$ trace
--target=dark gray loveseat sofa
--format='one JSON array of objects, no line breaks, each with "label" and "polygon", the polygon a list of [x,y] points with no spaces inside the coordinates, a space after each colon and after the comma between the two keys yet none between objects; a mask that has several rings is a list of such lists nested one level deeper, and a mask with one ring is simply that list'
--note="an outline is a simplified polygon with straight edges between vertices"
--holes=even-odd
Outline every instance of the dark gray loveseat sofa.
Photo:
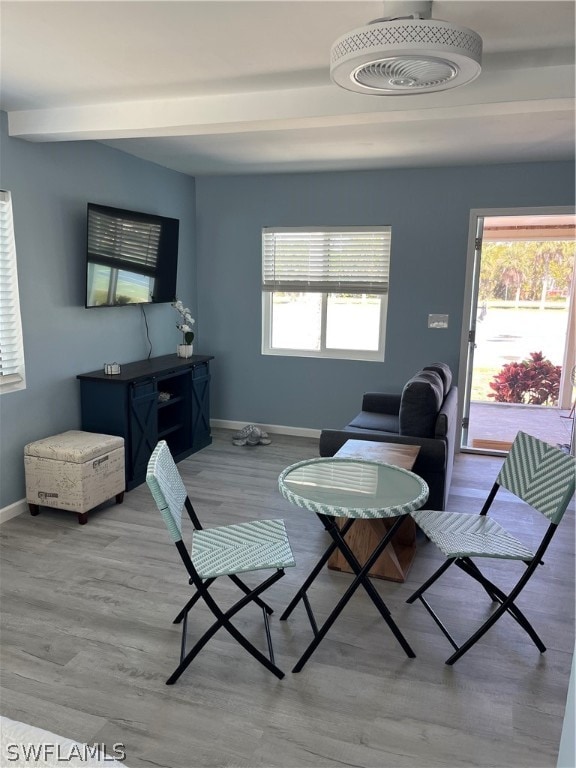
[{"label": "dark gray loveseat sofa", "polygon": [[321,432],[319,449],[321,456],[333,456],[348,439],[364,439],[390,443],[420,445],[420,450],[413,470],[429,484],[430,494],[425,508],[440,510],[445,509],[450,486],[454,456],[458,398],[457,386],[452,386],[452,373],[445,363],[433,363],[421,370],[406,383],[401,394],[390,394],[378,392],[365,393],[362,402],[362,411],[342,430],[326,429]]}]

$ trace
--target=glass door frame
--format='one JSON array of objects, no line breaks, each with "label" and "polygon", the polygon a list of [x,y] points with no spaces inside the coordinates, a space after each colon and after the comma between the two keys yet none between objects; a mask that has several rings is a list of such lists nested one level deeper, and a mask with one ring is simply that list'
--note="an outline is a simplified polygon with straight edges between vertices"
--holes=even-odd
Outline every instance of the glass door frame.
[{"label": "glass door frame", "polygon": [[[464,427],[464,418],[469,418],[472,380],[479,284],[482,245],[477,240],[482,237],[484,219],[499,216],[576,215],[575,206],[547,206],[545,207],[491,208],[470,209],[465,285],[462,316],[462,326],[458,380],[458,387],[462,395],[459,399],[456,444],[456,452],[506,456],[507,451],[491,450],[462,445],[468,426]],[[570,316],[573,317],[576,310],[574,306],[575,301],[570,302],[571,309]],[[564,365],[561,386],[562,391],[566,373]],[[574,286],[572,286],[572,295],[574,298]]]}]

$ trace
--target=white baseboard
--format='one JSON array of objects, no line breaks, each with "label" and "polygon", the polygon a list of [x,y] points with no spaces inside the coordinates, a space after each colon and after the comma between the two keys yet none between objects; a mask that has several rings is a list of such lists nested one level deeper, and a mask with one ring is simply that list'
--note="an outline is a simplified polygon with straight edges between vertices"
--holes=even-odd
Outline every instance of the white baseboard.
[{"label": "white baseboard", "polygon": [[[274,434],[281,434],[305,437],[319,438],[321,430],[317,429],[306,428],[278,425],[272,425],[256,423],[254,425],[269,433]],[[246,422],[215,419],[210,419],[211,426],[215,428],[231,429],[238,430],[246,426]]]},{"label": "white baseboard", "polygon": [[28,507],[25,499],[22,499],[4,508],[0,509],[0,524],[1,524],[19,515],[28,510]]}]

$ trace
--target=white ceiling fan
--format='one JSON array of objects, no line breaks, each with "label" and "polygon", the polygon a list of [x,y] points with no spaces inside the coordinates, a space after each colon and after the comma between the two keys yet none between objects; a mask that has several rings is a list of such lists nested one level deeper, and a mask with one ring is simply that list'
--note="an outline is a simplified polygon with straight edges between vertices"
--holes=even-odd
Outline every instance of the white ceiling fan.
[{"label": "white ceiling fan", "polygon": [[451,89],[469,83],[481,73],[482,39],[475,31],[448,22],[431,19],[432,1],[408,1],[385,3],[386,15],[339,37],[332,46],[330,72],[333,82],[343,88],[360,93],[378,95],[412,95]]}]

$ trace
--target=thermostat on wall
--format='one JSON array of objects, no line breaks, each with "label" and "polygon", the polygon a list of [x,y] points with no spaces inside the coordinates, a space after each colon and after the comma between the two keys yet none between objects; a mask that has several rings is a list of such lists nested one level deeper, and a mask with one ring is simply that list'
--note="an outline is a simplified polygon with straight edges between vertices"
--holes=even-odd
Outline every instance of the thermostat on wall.
[{"label": "thermostat on wall", "polygon": [[443,329],[448,328],[448,320],[449,318],[448,314],[428,314],[428,328],[437,328]]}]

